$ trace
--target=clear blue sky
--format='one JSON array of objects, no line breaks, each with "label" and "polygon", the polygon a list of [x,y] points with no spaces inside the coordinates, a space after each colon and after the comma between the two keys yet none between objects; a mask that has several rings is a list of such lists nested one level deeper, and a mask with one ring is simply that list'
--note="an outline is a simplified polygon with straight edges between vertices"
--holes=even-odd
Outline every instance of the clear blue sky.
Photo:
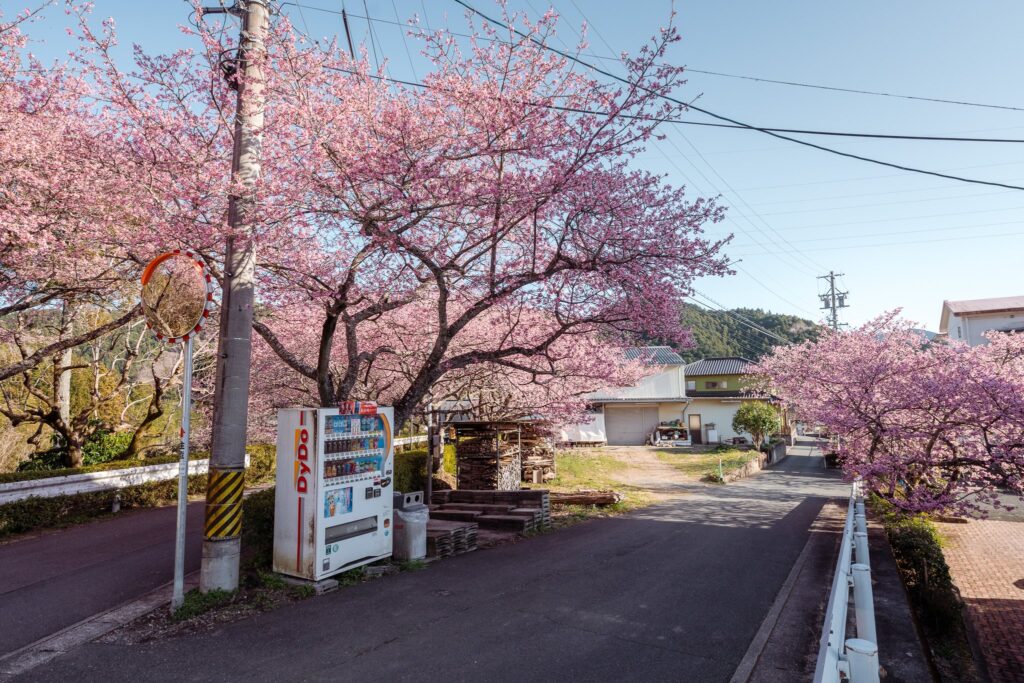
[{"label": "clear blue sky", "polygon": [[[727,307],[757,307],[819,319],[820,275],[832,270],[845,274],[840,283],[851,295],[842,319],[855,325],[895,306],[928,329],[936,329],[942,300],[1022,294],[1019,245],[1024,237],[1024,192],[962,183],[893,170],[800,147],[756,132],[680,126],[665,129],[670,139],[654,144],[638,162],[701,195],[721,194],[731,216],[720,229],[737,234],[729,254],[742,259],[736,277],[701,281],[697,289]],[[1024,108],[1024,56],[1019,49],[1019,31],[1024,22],[1024,3],[926,1],[834,3],[806,0],[767,3],[702,0],[676,3],[683,40],[672,47],[669,60],[698,70]],[[708,109],[755,125],[869,132],[1024,138],[1024,112],[833,92],[691,73],[688,85],[677,94]],[[820,144],[905,165],[1013,184],[1024,184],[1024,145],[809,138]],[[617,3],[576,0],[511,0],[510,6],[535,15],[552,4],[567,23],[561,35],[571,45],[585,16],[592,27],[589,52],[605,57],[634,49],[666,22],[671,5],[663,0]],[[305,8],[282,7],[299,29],[320,37],[339,34],[341,17],[312,7],[336,11],[345,3],[356,43],[368,41],[366,15],[391,22],[418,14],[429,27],[466,31],[462,8],[448,0],[366,0],[308,0],[301,0]],[[188,4],[176,1],[96,0],[96,15],[115,17],[126,59],[132,42],[158,53],[189,44],[175,27],[188,19]],[[400,27],[380,21],[373,23],[376,49],[390,60],[390,73],[399,79],[422,75],[425,65],[410,39],[408,59]],[[61,12],[51,12],[51,22],[33,32],[44,41],[32,49],[51,59],[68,49]],[[3,0],[7,16],[25,0]],[[494,12],[491,0],[473,0],[482,11]],[[614,60],[603,60],[603,67],[622,72]],[[694,111],[693,120],[709,120]]]}]

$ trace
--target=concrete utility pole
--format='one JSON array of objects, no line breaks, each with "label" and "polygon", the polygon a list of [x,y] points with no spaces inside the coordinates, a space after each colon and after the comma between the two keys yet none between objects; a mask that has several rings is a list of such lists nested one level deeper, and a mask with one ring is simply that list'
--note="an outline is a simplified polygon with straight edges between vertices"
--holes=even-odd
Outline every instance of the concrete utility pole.
[{"label": "concrete utility pole", "polygon": [[828,275],[817,277],[821,279],[827,280],[829,284],[829,288],[828,292],[819,295],[823,303],[822,310],[830,310],[828,321],[833,330],[838,331],[840,327],[837,310],[848,307],[846,300],[849,292],[836,290],[835,281],[837,277],[842,277],[843,273],[837,274],[831,271]]},{"label": "concrete utility pole", "polygon": [[255,246],[252,239],[252,215],[255,201],[254,188],[261,171],[261,150],[265,95],[263,75],[264,39],[269,19],[268,0],[236,0],[234,7],[206,9],[208,13],[230,13],[241,17],[242,23],[235,70],[241,80],[231,82],[238,92],[235,120],[232,178],[242,189],[229,197],[229,225],[232,231],[226,245],[211,446],[210,468],[207,489],[200,583],[202,593],[217,589],[232,591],[237,590],[239,578],[241,515],[250,377],[251,343],[254,301]]}]

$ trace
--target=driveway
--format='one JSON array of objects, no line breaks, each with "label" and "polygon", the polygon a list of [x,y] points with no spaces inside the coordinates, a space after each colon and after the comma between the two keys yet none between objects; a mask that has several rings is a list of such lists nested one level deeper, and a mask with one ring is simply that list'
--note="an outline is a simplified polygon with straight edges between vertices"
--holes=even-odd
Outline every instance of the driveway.
[{"label": "driveway", "polygon": [[555,533],[438,563],[427,569],[353,587],[203,633],[148,645],[89,644],[27,674],[33,680],[208,680],[218,678],[264,680],[329,680],[348,679],[489,681],[580,680],[727,681],[739,663],[806,540],[809,527],[827,498],[845,496],[848,489],[813,456],[792,456],[775,469],[729,486],[688,486],[684,494],[627,515],[590,521]]}]

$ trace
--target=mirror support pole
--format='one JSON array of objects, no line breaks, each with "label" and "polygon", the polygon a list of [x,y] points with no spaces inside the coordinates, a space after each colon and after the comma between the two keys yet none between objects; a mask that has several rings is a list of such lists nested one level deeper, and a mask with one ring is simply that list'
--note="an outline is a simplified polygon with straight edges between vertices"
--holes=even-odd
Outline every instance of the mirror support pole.
[{"label": "mirror support pole", "polygon": [[186,527],[186,518],[188,499],[188,476],[191,397],[193,366],[193,343],[191,335],[184,345],[185,362],[182,394],[181,443],[181,455],[179,463],[177,520],[173,590],[171,605],[172,613],[182,605],[184,600],[184,570]]}]

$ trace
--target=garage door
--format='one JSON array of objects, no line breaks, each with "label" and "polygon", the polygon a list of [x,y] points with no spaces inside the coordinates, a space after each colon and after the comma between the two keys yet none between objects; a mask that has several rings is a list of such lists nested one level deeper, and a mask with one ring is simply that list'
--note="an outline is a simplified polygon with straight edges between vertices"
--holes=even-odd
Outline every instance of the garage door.
[{"label": "garage door", "polygon": [[611,445],[643,445],[649,435],[658,424],[658,411],[656,407],[610,406],[605,406],[605,423],[607,442]]}]

